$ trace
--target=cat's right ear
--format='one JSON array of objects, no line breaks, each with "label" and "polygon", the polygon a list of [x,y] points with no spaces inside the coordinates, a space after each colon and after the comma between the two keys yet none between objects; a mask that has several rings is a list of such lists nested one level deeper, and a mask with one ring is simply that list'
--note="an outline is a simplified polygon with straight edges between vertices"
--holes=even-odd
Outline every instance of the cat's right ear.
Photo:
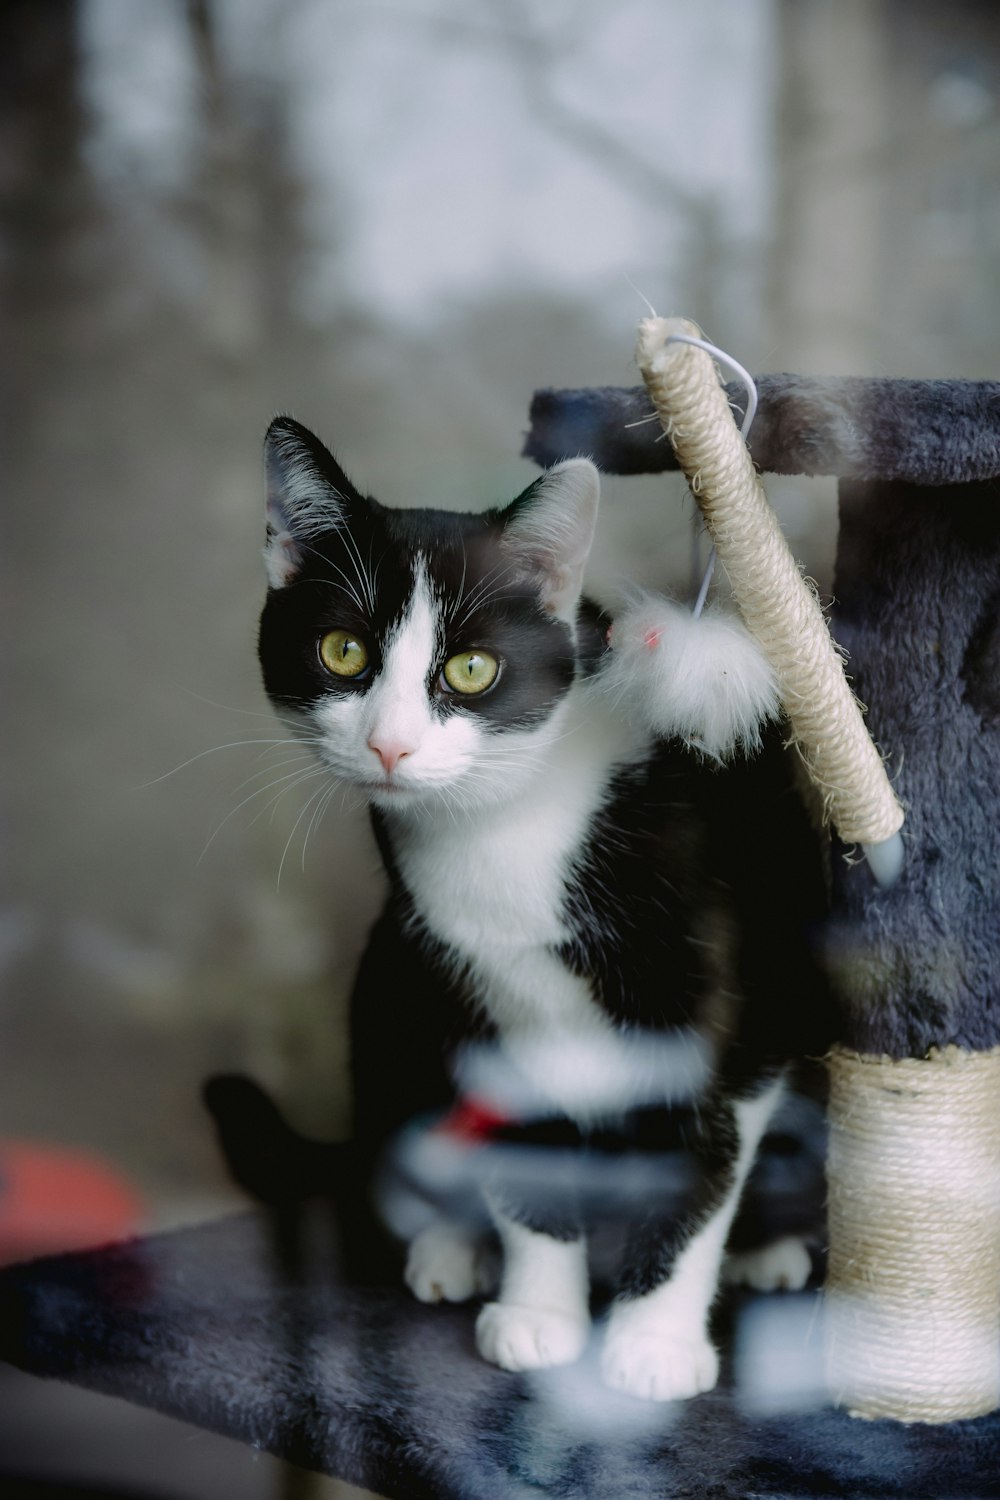
[{"label": "cat's right ear", "polygon": [[365,504],[326,448],[310,431],[288,416],[277,417],[268,428],[264,445],[267,490],[266,507],[267,536],[264,554],[270,588],[284,588],[299,574],[310,545],[322,535],[347,524],[348,508]]}]

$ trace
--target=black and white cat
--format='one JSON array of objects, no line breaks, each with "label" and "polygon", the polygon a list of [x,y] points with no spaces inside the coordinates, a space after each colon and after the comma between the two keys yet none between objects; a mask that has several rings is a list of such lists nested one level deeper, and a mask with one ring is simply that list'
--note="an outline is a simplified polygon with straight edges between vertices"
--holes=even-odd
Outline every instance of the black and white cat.
[{"label": "black and white cat", "polygon": [[[581,594],[598,511],[599,475],[583,458],[554,467],[509,505],[476,514],[389,508],[359,494],[318,439],[290,418],[278,418],[267,433],[269,589],[258,642],[267,694],[298,725],[330,772],[365,793],[390,880],[390,898],[360,968],[352,1016],[358,1138],[372,1155],[403,1122],[455,1098],[453,1059],[470,1037],[489,1038],[547,1113],[570,1120],[581,1135],[652,1118],[678,1097],[689,1102],[688,1145],[699,1168],[689,1212],[678,1223],[652,1193],[635,1205],[618,1292],[605,1329],[601,1369],[609,1386],[662,1401],[710,1389],[719,1366],[707,1325],[730,1227],[758,1144],[781,1093],[785,1059],[814,1040],[809,1026],[822,989],[809,942],[825,899],[816,848],[776,728],[758,731],[775,707],[769,673],[740,627],[711,617],[703,628],[716,632],[713,683],[675,665],[689,617],[666,601],[638,597],[613,623]],[[477,1342],[484,1357],[512,1371],[571,1362],[590,1334],[585,1233],[567,1205],[520,1201],[499,1182],[485,1185],[504,1256],[499,1294],[478,1314]],[[476,1291],[475,1243],[460,1227],[441,1224],[422,1232],[409,1248],[407,1282],[425,1300],[466,1298]],[[779,1249],[772,1280],[801,1285],[810,1265],[803,1247]],[[675,1057],[694,1059],[693,1076],[678,1081]]]}]

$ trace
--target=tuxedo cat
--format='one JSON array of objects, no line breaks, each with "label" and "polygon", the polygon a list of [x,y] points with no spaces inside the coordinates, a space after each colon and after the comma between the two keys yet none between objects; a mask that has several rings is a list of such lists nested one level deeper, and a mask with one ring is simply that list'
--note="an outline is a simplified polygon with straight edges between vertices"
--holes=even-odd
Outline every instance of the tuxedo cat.
[{"label": "tuxedo cat", "polygon": [[[266,691],[332,774],[365,794],[389,879],[390,897],[360,967],[351,1018],[358,1141],[371,1158],[405,1121],[455,1100],[455,1058],[470,1039],[490,1040],[543,1116],[568,1122],[582,1142],[607,1130],[651,1129],[680,1103],[697,1178],[681,1219],[651,1190],[632,1206],[619,1288],[604,1330],[602,1372],[608,1385],[650,1399],[684,1398],[714,1385],[719,1364],[707,1324],[730,1228],[755,1151],[780,1095],[786,1058],[813,1045],[823,989],[810,946],[824,898],[818,855],[776,727],[759,729],[775,706],[768,671],[739,627],[719,621],[714,684],[676,670],[670,635],[689,629],[687,613],[645,597],[611,620],[581,594],[598,511],[599,475],[586,459],[558,464],[507,506],[473,514],[389,508],[361,495],[310,431],[279,417],[266,435],[268,592],[258,641]],[[572,1205],[555,1193],[522,1197],[500,1178],[483,1184],[504,1255],[499,1294],[479,1312],[476,1341],[484,1357],[512,1371],[571,1362],[581,1353],[590,1331],[585,1230]],[[429,1227],[410,1246],[406,1280],[426,1300],[472,1296],[477,1289],[474,1241],[457,1225]],[[809,1270],[804,1250],[784,1247],[772,1279],[801,1284]]]}]

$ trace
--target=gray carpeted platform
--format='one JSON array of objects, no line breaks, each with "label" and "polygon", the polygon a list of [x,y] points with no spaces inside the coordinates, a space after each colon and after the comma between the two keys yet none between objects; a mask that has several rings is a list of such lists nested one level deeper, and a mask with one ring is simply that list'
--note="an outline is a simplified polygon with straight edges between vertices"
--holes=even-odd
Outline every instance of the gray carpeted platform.
[{"label": "gray carpeted platform", "polygon": [[1000,1414],[939,1429],[861,1422],[818,1405],[816,1297],[735,1298],[722,1305],[720,1328],[729,1356],[720,1390],[679,1406],[657,1406],[614,1395],[599,1385],[593,1363],[531,1377],[506,1374],[481,1362],[473,1347],[474,1308],[424,1307],[395,1287],[366,1287],[339,1280],[330,1208],[318,1204],[278,1225],[263,1211],[96,1252],[35,1262],[0,1274],[0,1354],[25,1369],[118,1395],[403,1500],[495,1500],[547,1496],[570,1500],[745,1500],[840,1496],[854,1500],[939,1500],[1000,1495]]}]

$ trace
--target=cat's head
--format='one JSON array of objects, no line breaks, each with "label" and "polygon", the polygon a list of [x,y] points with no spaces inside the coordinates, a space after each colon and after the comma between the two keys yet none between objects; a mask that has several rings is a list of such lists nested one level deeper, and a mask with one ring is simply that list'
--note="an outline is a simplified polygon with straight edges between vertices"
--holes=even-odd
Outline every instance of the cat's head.
[{"label": "cat's head", "polygon": [[583,569],[591,546],[599,501],[598,473],[587,459],[570,460],[548,471],[509,505],[474,515],[427,509],[389,509],[357,491],[322,444],[300,424],[282,416],[270,426],[265,443],[268,494],[265,560],[270,585],[261,621],[259,649],[267,693],[283,713],[292,713],[325,764],[382,809],[431,807],[438,798],[466,808],[513,794],[535,758],[559,731],[560,709],[579,669],[580,652],[592,649],[593,634],[578,628]]}]

